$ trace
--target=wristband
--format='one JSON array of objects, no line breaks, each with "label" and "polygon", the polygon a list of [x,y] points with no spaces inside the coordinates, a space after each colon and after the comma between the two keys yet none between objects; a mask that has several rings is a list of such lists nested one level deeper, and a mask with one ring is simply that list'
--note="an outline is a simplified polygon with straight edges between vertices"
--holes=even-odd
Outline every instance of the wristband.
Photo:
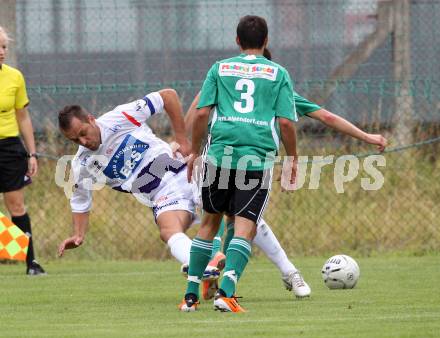
[{"label": "wristband", "polygon": [[38,159],[38,154],[36,153],[30,153],[26,156],[29,158],[34,157],[37,159]]}]

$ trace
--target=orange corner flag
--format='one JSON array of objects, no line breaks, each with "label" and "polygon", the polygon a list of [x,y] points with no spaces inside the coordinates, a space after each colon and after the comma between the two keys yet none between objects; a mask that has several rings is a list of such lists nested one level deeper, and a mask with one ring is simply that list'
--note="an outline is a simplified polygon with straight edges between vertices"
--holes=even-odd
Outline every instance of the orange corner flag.
[{"label": "orange corner flag", "polygon": [[29,243],[29,239],[27,235],[23,232],[15,225],[0,211],[0,259],[9,259],[14,260],[25,261],[27,253]]}]

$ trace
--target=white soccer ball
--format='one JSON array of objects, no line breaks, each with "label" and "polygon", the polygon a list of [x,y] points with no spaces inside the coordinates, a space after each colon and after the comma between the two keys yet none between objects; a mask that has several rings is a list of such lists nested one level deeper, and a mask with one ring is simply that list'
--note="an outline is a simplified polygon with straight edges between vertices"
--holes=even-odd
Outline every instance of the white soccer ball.
[{"label": "white soccer ball", "polygon": [[360,270],[358,265],[354,259],[349,256],[345,255],[336,255],[329,258],[325,263],[322,269],[322,276],[326,285],[329,289],[349,289],[354,288],[360,276]]}]

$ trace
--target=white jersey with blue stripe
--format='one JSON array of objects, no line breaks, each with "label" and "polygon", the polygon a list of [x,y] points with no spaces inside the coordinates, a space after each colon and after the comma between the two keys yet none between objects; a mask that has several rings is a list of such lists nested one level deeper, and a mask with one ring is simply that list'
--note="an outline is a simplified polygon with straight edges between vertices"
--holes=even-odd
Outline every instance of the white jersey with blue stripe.
[{"label": "white jersey with blue stripe", "polygon": [[126,104],[120,105],[100,117],[96,121],[101,133],[101,144],[95,152],[80,145],[72,164],[75,183],[75,188],[70,202],[72,211],[82,213],[90,210],[92,203],[92,190],[100,189],[103,185],[107,185],[117,190],[143,195],[142,200],[154,202],[156,192],[161,190],[163,186],[172,181],[174,176],[185,168],[185,164],[181,161],[174,159],[170,146],[154,134],[146,122],[149,117],[164,112],[164,104],[160,94],[156,92],[147,95],[143,98]]}]

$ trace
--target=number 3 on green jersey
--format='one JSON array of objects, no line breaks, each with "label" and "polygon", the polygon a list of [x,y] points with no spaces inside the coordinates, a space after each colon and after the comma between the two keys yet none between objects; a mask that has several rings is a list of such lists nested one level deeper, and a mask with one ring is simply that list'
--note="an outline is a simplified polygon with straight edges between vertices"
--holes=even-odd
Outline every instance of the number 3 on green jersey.
[{"label": "number 3 on green jersey", "polygon": [[[255,91],[255,85],[253,81],[248,79],[240,79],[236,82],[235,89],[241,92],[241,102],[237,101],[234,102],[234,108],[237,112],[245,114],[253,111],[254,107],[254,100],[252,96]],[[243,105],[244,102],[244,107]]]}]

